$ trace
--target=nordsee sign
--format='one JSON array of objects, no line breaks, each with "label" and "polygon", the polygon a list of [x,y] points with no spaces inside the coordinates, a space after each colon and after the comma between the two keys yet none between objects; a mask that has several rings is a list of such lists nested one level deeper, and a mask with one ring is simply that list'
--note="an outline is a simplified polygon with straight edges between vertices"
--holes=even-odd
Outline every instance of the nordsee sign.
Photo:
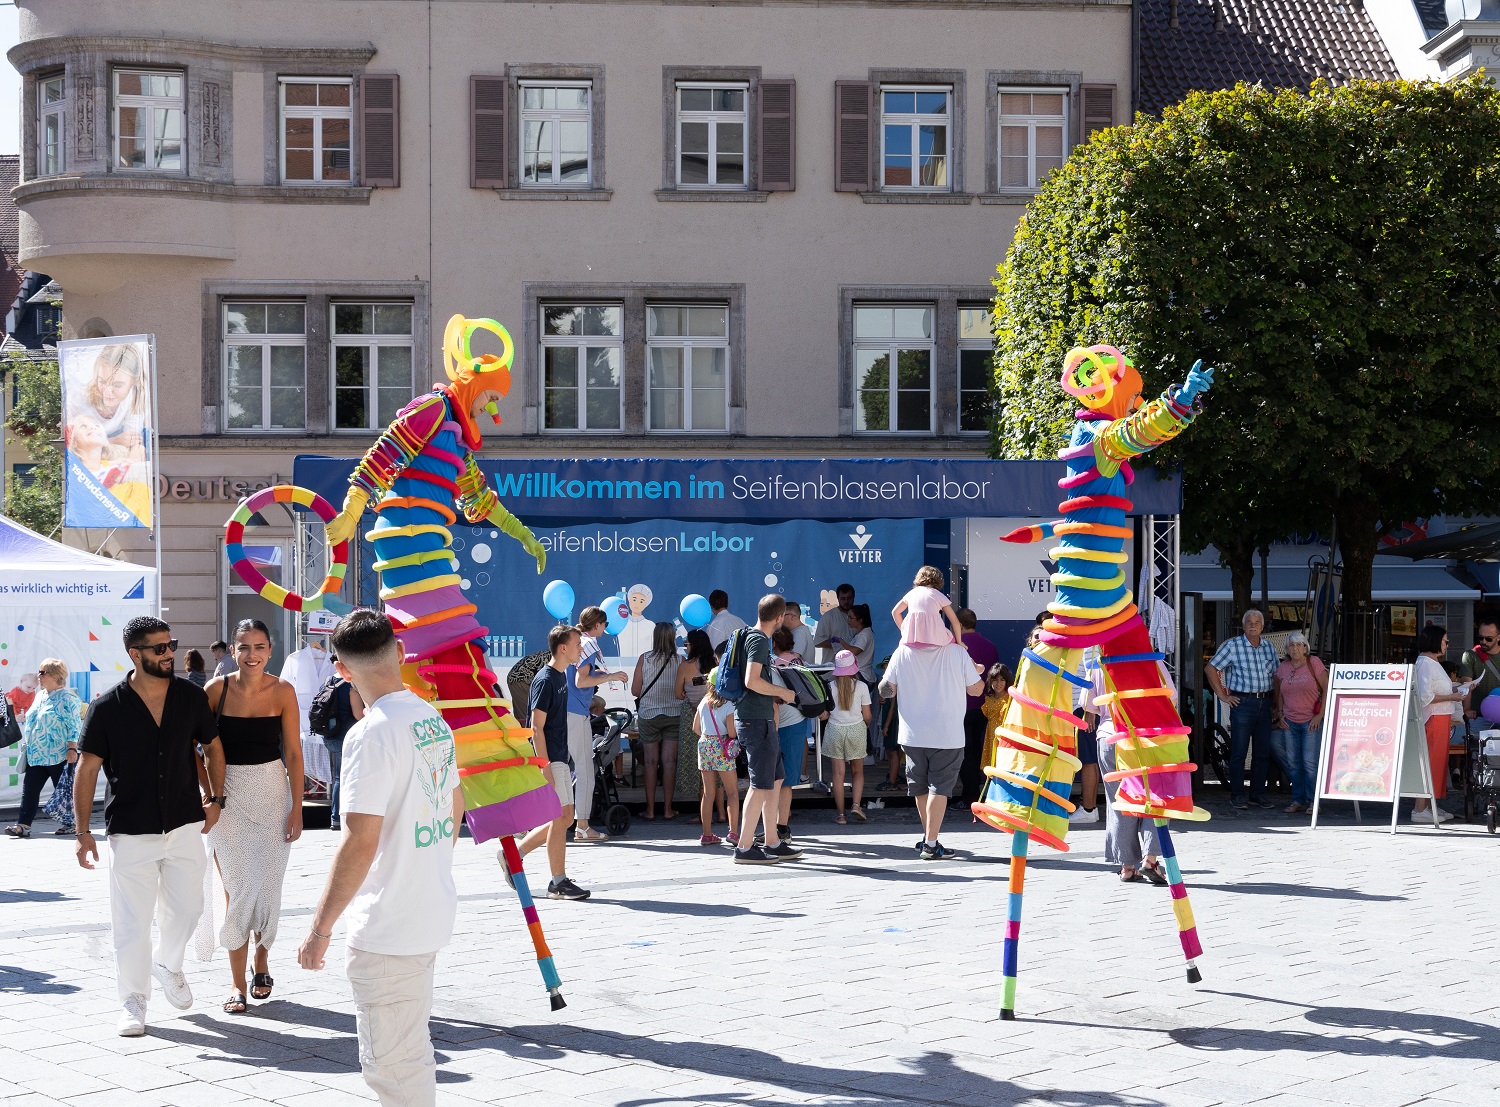
[{"label": "nordsee sign", "polygon": [[[1061,495],[1056,482],[1065,474],[1062,462],[900,459],[576,459],[553,461],[481,458],[479,465],[508,508],[524,520],[738,519],[743,520],[995,517],[1053,518]],[[304,456],[296,458],[294,481],[340,504],[355,460]],[[1180,510],[1180,482],[1175,473],[1140,472],[1130,491],[1138,514],[1176,515]]]}]

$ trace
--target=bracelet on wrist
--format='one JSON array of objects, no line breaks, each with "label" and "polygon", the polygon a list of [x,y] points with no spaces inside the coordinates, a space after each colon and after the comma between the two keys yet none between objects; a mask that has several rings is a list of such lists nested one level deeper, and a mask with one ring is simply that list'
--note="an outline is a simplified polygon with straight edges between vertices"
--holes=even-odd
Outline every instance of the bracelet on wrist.
[{"label": "bracelet on wrist", "polygon": [[324,940],[331,940],[331,932],[328,934],[324,934],[317,931],[314,927],[310,925],[310,932],[315,937]]}]

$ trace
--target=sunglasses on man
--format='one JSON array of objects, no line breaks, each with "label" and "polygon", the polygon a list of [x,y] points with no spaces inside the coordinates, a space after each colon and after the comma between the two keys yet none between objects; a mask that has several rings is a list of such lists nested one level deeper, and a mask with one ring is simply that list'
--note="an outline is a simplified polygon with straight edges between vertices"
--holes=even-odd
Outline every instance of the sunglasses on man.
[{"label": "sunglasses on man", "polygon": [[1480,636],[1479,641],[1481,644],[1490,645],[1495,643],[1497,639],[1496,636]]},{"label": "sunglasses on man", "polygon": [[150,653],[157,657],[161,657],[168,653],[175,653],[178,648],[179,640],[172,639],[165,642],[136,648],[143,653]]}]

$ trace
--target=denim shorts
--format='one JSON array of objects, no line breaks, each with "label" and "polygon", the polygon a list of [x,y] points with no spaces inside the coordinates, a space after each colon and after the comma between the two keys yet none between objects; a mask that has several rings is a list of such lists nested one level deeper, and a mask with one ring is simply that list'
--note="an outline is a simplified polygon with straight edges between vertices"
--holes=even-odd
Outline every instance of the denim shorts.
[{"label": "denim shorts", "polygon": [[740,743],[748,762],[751,788],[770,790],[785,777],[785,772],[781,748],[774,719],[758,720],[741,720],[737,718],[736,723]]},{"label": "denim shorts", "polygon": [[789,787],[801,783],[801,770],[806,750],[806,740],[809,734],[809,720],[804,721],[777,729],[777,733],[783,764],[784,776],[783,785]]}]

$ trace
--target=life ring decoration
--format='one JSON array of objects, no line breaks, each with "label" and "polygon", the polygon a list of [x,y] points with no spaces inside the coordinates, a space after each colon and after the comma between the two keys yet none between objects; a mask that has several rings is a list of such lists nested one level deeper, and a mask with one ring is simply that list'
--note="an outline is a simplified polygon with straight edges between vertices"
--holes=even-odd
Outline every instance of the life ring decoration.
[{"label": "life ring decoration", "polygon": [[258,511],[274,503],[284,503],[311,511],[325,524],[333,520],[337,513],[327,500],[310,490],[293,485],[275,485],[257,491],[241,502],[225,527],[225,551],[234,572],[263,598],[278,606],[294,611],[315,611],[325,607],[325,598],[339,591],[347,571],[350,553],[348,540],[331,548],[328,574],[318,592],[306,596],[298,595],[268,580],[249,559],[243,546],[244,528]]}]

